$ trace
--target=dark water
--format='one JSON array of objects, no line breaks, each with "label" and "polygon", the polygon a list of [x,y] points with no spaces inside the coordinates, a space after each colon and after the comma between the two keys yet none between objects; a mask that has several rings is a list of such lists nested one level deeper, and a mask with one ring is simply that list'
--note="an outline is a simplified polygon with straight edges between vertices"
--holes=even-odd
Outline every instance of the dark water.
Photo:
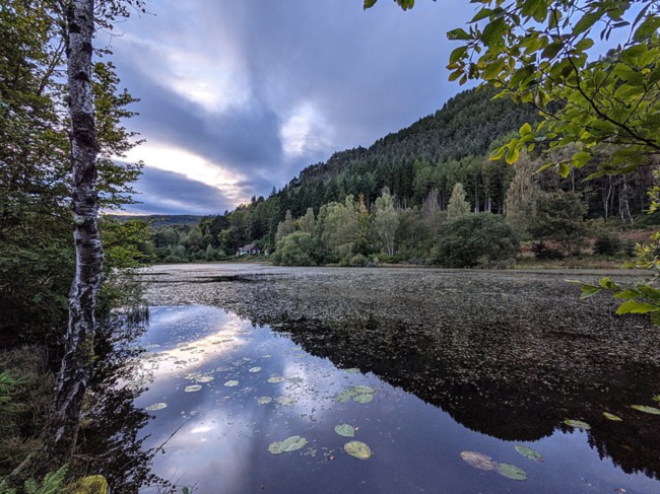
[{"label": "dark water", "polygon": [[[540,344],[534,333],[519,334],[519,328],[487,331],[477,326],[429,331],[404,319],[278,317],[263,325],[251,324],[250,319],[209,305],[153,306],[149,330],[140,343],[150,352],[142,357],[147,389],[133,404],[139,410],[161,402],[168,407],[149,412],[154,417],[139,433],[145,440],[140,449],[160,448],[149,464],[152,473],[179,486],[195,487],[201,493],[326,493],[347,492],[382,493],[624,493],[660,493],[660,417],[631,410],[630,404],[655,405],[652,396],[660,393],[659,367],[643,359],[599,358],[587,349],[595,345],[587,336],[564,333]],[[480,470],[463,461],[460,453],[468,451],[490,456],[494,462],[514,465],[525,471],[528,480],[516,481],[498,474],[496,470]],[[268,451],[270,443],[301,435],[308,442],[301,449],[276,455]],[[367,444],[373,456],[361,461],[344,452],[344,445],[353,439]],[[355,386],[372,387],[372,400],[362,404],[354,400],[355,393],[341,394]],[[517,444],[531,447],[543,456],[543,462],[529,460],[516,451]],[[334,426],[348,424],[357,429],[353,438],[338,436]],[[566,418],[588,422],[591,430],[574,429],[562,423]],[[621,416],[621,423],[605,419],[603,411]],[[200,391],[185,392],[186,386],[200,385]],[[259,397],[271,397],[271,403],[259,404]],[[412,306],[414,313],[427,309]],[[210,285],[201,284],[207,294]]]}]

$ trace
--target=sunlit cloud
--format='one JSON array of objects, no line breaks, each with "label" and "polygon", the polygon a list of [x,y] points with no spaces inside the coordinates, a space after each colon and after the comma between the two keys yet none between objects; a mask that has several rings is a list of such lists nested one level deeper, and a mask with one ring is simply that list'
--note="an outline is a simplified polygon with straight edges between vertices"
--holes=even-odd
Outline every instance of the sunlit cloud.
[{"label": "sunlit cloud", "polygon": [[[197,181],[215,188],[237,205],[248,200],[250,195],[245,194],[240,184],[246,177],[214,163],[188,150],[154,142],[144,144],[128,152],[127,159],[135,161],[144,161],[146,166],[160,170],[177,173],[190,180]],[[178,202],[175,198],[163,201],[175,206]]]},{"label": "sunlit cloud", "polygon": [[286,157],[293,158],[327,151],[332,149],[334,138],[334,132],[331,125],[315,107],[312,103],[304,103],[295,109],[289,117],[283,124],[281,128],[281,136],[283,148]]}]

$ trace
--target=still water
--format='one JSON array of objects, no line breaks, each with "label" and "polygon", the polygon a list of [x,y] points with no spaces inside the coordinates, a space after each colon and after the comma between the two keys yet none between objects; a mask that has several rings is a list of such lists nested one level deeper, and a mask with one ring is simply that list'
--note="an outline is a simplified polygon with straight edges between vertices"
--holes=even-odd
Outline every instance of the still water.
[{"label": "still water", "polygon": [[[139,343],[148,351],[140,357],[142,382],[146,388],[133,405],[154,417],[140,430],[141,449],[155,451],[149,465],[151,472],[181,489],[184,485],[201,493],[321,493],[352,492],[377,493],[660,493],[660,417],[630,409],[630,405],[657,406],[659,367],[642,358],[621,359],[614,351],[611,366],[596,343],[583,336],[544,330],[552,339],[541,344],[537,334],[527,328],[511,310],[516,322],[499,319],[493,331],[461,327],[430,327],[429,319],[378,317],[307,317],[305,311],[318,311],[301,297],[301,314],[280,314],[276,317],[238,315],[216,304],[158,305],[150,309],[150,327]],[[192,284],[189,278],[176,286],[183,291],[240,293],[238,283],[251,293],[259,293],[261,280],[273,289],[272,281],[247,278]],[[332,303],[335,270],[329,277],[299,281],[307,296],[317,290]],[[393,273],[400,289],[405,290],[405,279],[419,287],[419,275]],[[443,308],[434,302],[432,312],[443,320]],[[418,315],[428,309],[417,305],[407,308]],[[609,420],[602,412],[614,414],[622,421]],[[579,428],[565,424],[566,420],[578,421]],[[575,326],[582,324],[576,314]]]}]

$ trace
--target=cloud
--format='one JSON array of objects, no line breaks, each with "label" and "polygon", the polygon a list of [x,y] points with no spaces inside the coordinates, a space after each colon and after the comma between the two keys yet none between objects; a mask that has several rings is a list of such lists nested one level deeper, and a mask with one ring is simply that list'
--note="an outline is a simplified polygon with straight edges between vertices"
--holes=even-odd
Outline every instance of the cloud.
[{"label": "cloud", "polygon": [[[290,0],[286,2],[242,1],[166,0],[148,5],[151,14],[134,18],[119,27],[125,33],[111,40],[120,77],[135,97],[142,98],[136,109],[141,115],[127,124],[154,145],[142,153],[147,166],[181,173],[190,179],[218,187],[209,177],[219,175],[235,178],[235,192],[220,189],[232,208],[250,195],[267,195],[273,186],[281,187],[305,166],[328,158],[333,152],[362,145],[366,147],[379,137],[399,129],[438,109],[444,101],[462,88],[447,82],[448,71],[444,67],[454,46],[446,40],[445,33],[470,17],[473,7],[462,0],[420,3],[412,10],[404,13],[392,2],[381,1],[372,9],[363,13],[360,0]],[[205,162],[206,172],[195,177],[182,160],[181,169],[162,165],[163,155],[151,151],[165,148],[178,150]],[[172,198],[182,204],[181,213],[190,211],[182,197]],[[140,181],[151,180],[148,173]]]},{"label": "cloud", "polygon": [[131,212],[141,214],[196,214],[200,215],[217,214],[233,209],[234,200],[225,196],[221,191],[214,187],[195,180],[191,180],[182,174],[150,168],[145,168],[143,177],[138,181],[136,188],[139,193],[135,198],[141,203],[130,207]]}]

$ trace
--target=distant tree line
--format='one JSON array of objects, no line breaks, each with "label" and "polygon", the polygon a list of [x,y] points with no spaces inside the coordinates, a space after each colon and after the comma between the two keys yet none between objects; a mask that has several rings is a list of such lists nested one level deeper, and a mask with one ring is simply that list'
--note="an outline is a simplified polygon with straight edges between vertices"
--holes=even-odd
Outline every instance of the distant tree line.
[{"label": "distant tree line", "polygon": [[[491,213],[490,219],[461,219],[462,223],[487,229],[506,225],[517,239],[537,239],[534,249],[541,258],[579,253],[587,235],[602,236],[603,227],[594,228],[596,219],[632,224],[650,205],[647,190],[655,183],[651,167],[640,167],[632,174],[585,179],[599,167],[595,162],[580,169],[573,169],[567,181],[550,172],[536,173],[548,160],[559,162],[571,153],[571,149],[548,150],[541,147],[523,157],[514,168],[503,160],[490,160],[491,151],[505,143],[526,123],[539,118],[533,108],[503,99],[492,99],[497,93],[491,89],[466,91],[449,100],[442,109],[407,128],[378,140],[369,148],[358,148],[336,153],[327,162],[309,166],[279,191],[274,189],[268,198],[254,196],[250,202],[222,215],[204,217],[197,225],[173,225],[157,228],[153,238],[157,261],[165,262],[214,261],[234,256],[240,247],[252,242],[283,264],[361,264],[384,261],[436,262],[445,265],[475,265],[476,261],[447,260],[448,245],[458,245],[441,239],[458,230],[450,226],[452,221],[468,214]],[[485,253],[477,257],[484,263],[510,254],[510,248],[501,246],[499,255]],[[504,231],[496,230],[513,246],[518,244]],[[465,199],[461,202],[451,200],[457,193]]]}]

